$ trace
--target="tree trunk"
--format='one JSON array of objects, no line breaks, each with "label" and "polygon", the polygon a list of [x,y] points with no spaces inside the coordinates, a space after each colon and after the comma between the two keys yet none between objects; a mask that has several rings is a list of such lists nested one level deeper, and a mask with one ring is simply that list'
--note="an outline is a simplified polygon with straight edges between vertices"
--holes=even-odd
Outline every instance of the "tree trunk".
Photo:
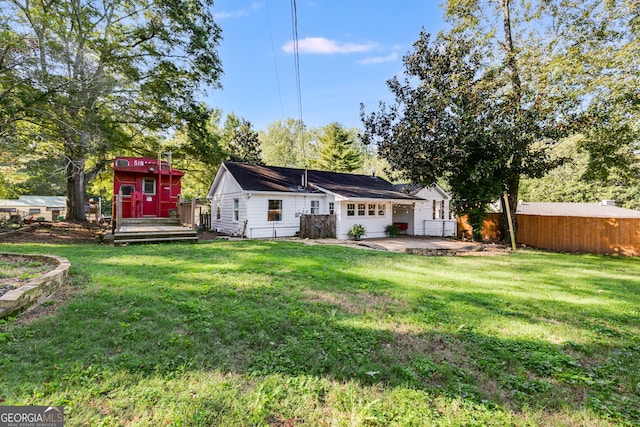
[{"label": "tree trunk", "polygon": [[[504,45],[506,57],[506,64],[511,74],[511,82],[513,86],[513,100],[514,116],[517,117],[521,115],[522,94],[521,83],[515,55],[515,51],[513,43],[510,16],[510,0],[501,0],[501,5],[503,17],[503,27],[505,35],[505,41]],[[506,189],[509,203],[509,207],[514,229],[514,234],[517,229],[515,214],[517,207],[520,178],[521,163],[522,159],[516,146],[512,151],[513,152],[510,164],[506,165],[507,175]],[[501,198],[502,204],[503,219],[501,228],[502,230],[503,241],[507,242],[511,239],[508,221],[506,215],[506,209],[504,198]]]},{"label": "tree trunk", "polygon": [[510,16],[510,11],[509,6],[510,0],[501,0],[501,5],[503,16],[503,26],[505,37],[506,62],[508,67],[511,72],[511,80],[513,85],[514,93],[518,102],[518,108],[520,107],[521,93],[521,83],[515,56],[515,52],[513,44]]},{"label": "tree trunk", "polygon": [[85,190],[84,167],[85,163],[84,159],[79,159],[71,162],[67,169],[67,220],[85,222],[86,218],[84,207]]}]

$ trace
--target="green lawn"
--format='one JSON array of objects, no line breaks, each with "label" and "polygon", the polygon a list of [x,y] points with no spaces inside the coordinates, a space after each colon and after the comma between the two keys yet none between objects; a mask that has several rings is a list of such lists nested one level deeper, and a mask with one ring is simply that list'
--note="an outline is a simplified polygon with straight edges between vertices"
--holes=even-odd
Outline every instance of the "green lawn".
[{"label": "green lawn", "polygon": [[523,251],[504,257],[424,257],[331,246],[265,241],[192,243],[117,247],[93,245],[1,245],[0,252],[57,254],[71,260],[72,286],[78,290],[56,313],[24,326],[0,324],[0,405],[64,405],[67,426],[247,426],[251,425],[368,426],[410,425],[461,426],[578,426],[637,425],[640,421],[640,259]]}]

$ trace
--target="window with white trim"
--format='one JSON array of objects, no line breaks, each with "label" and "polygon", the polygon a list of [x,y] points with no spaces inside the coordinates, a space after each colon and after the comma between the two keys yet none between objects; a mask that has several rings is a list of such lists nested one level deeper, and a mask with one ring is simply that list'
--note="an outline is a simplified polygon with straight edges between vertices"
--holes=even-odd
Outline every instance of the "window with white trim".
[{"label": "window with white trim", "polygon": [[320,203],[319,200],[312,200],[311,202],[311,206],[310,213],[313,214],[319,214],[319,207]]},{"label": "window with white trim", "polygon": [[378,204],[377,206],[378,212],[378,216],[385,216],[386,214],[386,205],[384,204]]},{"label": "window with white trim", "polygon": [[366,204],[364,203],[358,203],[358,208],[357,213],[358,211],[358,216],[365,216],[366,212]]},{"label": "window with white trim", "polygon": [[156,180],[154,179],[144,178],[142,181],[142,193],[146,195],[155,195],[156,193]]},{"label": "window with white trim", "polygon": [[239,221],[239,199],[233,199],[233,221]]},{"label": "window with white trim", "polygon": [[368,216],[376,216],[376,204],[374,203],[369,203],[368,206],[367,212]]},{"label": "window with white trim", "polygon": [[268,200],[268,221],[282,221],[282,200]]},{"label": "window with white trim", "polygon": [[329,214],[332,215],[335,213],[335,206],[334,202],[329,202]]}]

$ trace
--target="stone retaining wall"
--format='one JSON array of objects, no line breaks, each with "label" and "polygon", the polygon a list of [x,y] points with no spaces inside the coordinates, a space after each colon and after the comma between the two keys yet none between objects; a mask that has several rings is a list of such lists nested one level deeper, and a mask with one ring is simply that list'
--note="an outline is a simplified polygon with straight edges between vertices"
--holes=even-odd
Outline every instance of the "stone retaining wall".
[{"label": "stone retaining wall", "polygon": [[28,257],[50,263],[56,266],[54,269],[40,276],[29,281],[24,285],[18,288],[9,291],[0,297],[0,318],[5,318],[19,313],[34,305],[49,296],[67,280],[71,263],[65,258],[49,255],[14,254],[12,253],[0,253],[0,255]]}]

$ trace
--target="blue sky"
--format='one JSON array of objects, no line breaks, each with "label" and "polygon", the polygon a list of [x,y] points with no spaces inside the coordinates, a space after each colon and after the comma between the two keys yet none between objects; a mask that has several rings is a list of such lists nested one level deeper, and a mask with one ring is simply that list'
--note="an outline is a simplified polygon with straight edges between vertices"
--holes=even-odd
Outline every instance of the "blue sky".
[{"label": "blue sky", "polygon": [[[320,127],[336,121],[347,127],[360,127],[359,106],[362,101],[369,112],[377,109],[378,102],[393,100],[385,82],[393,76],[403,72],[402,56],[410,51],[422,27],[434,34],[444,27],[439,0],[317,0],[313,1],[297,0],[297,8],[302,114],[303,121],[310,127]],[[219,48],[224,74],[221,80],[223,88],[209,92],[206,101],[211,107],[221,108],[225,115],[232,112],[250,121],[256,130],[265,129],[270,123],[288,118],[298,118],[298,108],[294,57],[292,49],[293,36],[290,0],[216,0],[213,11],[216,22],[221,26],[223,38]]]}]

